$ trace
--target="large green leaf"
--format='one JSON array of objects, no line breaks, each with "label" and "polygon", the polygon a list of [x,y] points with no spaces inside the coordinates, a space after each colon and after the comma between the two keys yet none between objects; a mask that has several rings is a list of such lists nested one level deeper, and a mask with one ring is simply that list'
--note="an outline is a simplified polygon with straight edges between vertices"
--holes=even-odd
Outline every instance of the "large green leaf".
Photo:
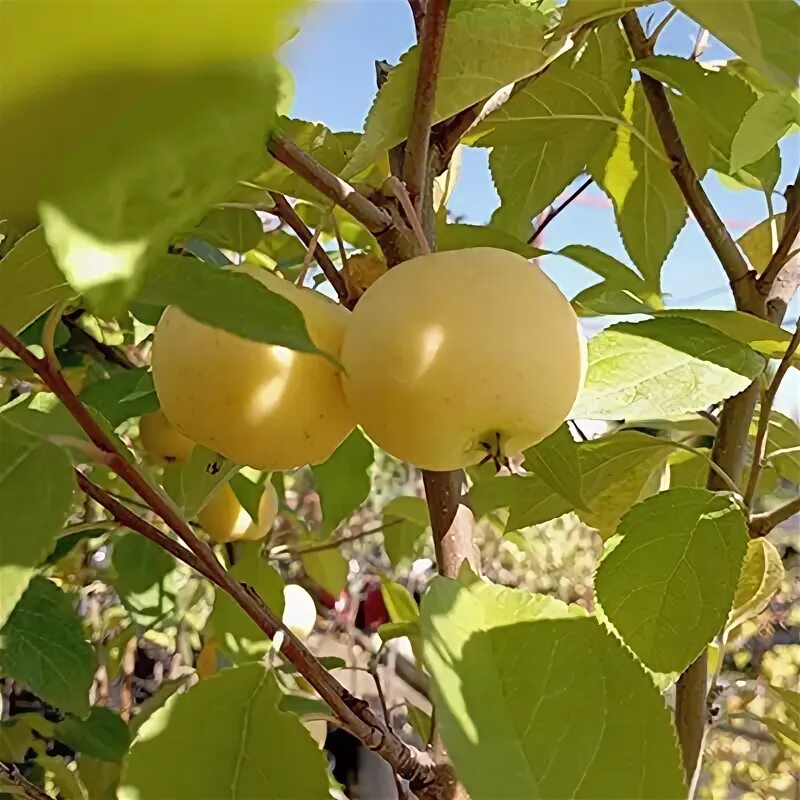
[{"label": "large green leaf", "polygon": [[589,367],[584,388],[572,413],[572,417],[615,420],[632,420],[676,416],[709,406],[744,390],[764,368],[765,360],[750,348],[709,326],[691,319],[673,317],[613,325],[589,341]]},{"label": "large green leaf", "polygon": [[561,27],[566,30],[573,30],[579,25],[609,16],[619,16],[628,11],[637,7],[647,5],[656,0],[568,0],[562,15]]},{"label": "large green leaf", "polygon": [[73,468],[68,453],[25,427],[25,419],[31,415],[47,417],[24,408],[15,408],[0,414],[0,546],[0,627],[5,623],[38,567],[48,555],[70,512],[74,490]]},{"label": "large green leaf", "polygon": [[39,576],[31,581],[22,597],[0,631],[0,673],[25,684],[42,699],[63,711],[83,716],[89,712],[89,692],[97,664],[96,652],[85,640],[81,621],[74,610],[72,600],[50,581]]},{"label": "large green leaf", "polygon": [[607,25],[589,35],[587,46],[581,49],[579,60],[571,50],[561,56],[535,81],[521,90],[497,111],[489,116],[470,138],[477,138],[479,146],[494,146],[490,159],[491,173],[502,203],[492,217],[493,226],[515,235],[528,236],[531,219],[545,209],[584,168],[601,141],[612,136],[616,124],[623,122],[622,111],[624,96],[631,79],[630,57],[616,25]]},{"label": "large green leaf", "polygon": [[235,207],[212,208],[189,234],[196,237],[213,246],[238,253],[244,253],[256,247],[261,239],[263,232],[263,224],[257,213],[250,209]]},{"label": "large green leaf", "polygon": [[328,781],[324,756],[296,717],[277,708],[282,694],[274,677],[264,664],[252,664],[220,672],[216,677],[200,682],[184,694],[174,696],[141,727],[125,763],[119,789],[119,800],[211,800],[249,800],[256,797],[260,800],[320,800],[328,796]]},{"label": "large green leaf", "polygon": [[[771,322],[740,311],[712,309],[671,309],[662,312],[663,316],[676,316],[695,320],[714,328],[731,338],[750,347],[767,358],[779,359],[783,357],[791,340],[791,333]],[[795,356],[794,362],[800,367],[800,357]]]},{"label": "large green leaf", "polygon": [[627,93],[623,115],[628,124],[618,126],[610,148],[602,145],[590,163],[591,173],[613,202],[617,222],[626,250],[647,281],[654,289],[658,288],[661,268],[687,218],[687,208],[684,198],[671,173],[671,164],[667,158],[658,132],[640,83],[635,83]]},{"label": "large green leaf", "polygon": [[[581,479],[581,494],[589,508],[578,512],[581,518],[606,536],[614,531],[619,520],[632,505],[650,494],[654,478],[658,477],[672,448],[670,443],[636,431],[622,431],[578,445],[578,461]],[[555,492],[547,482],[536,474],[490,478],[478,481],[469,491],[473,512],[480,517],[492,510],[504,507],[510,509],[505,531],[512,531],[554,519],[576,508],[574,504]]]},{"label": "large green leaf", "polygon": [[304,352],[318,352],[308,336],[302,314],[293,303],[273,292],[248,275],[217,268],[197,260],[175,256],[163,256],[148,268],[141,288],[137,296],[138,302],[159,307],[175,305],[200,322],[220,328],[245,338],[277,345]]},{"label": "large green leaf", "polygon": [[675,5],[683,11],[772,81],[788,85],[795,86],[800,75],[800,61],[797,57],[797,43],[800,36],[800,8],[794,0],[729,0],[723,4],[715,0],[675,0]]},{"label": "large green leaf", "polygon": [[424,535],[430,524],[428,506],[422,498],[409,496],[394,497],[383,509],[383,524],[386,529],[383,535],[385,551],[393,567],[397,568],[420,554],[424,546]]},{"label": "large green leaf", "polygon": [[109,708],[94,706],[86,720],[71,716],[58,723],[55,728],[54,738],[81,754],[109,762],[121,762],[127,752],[130,742],[130,736],[127,726],[117,713]]},{"label": "large green leaf", "polygon": [[357,427],[337,448],[327,461],[312,467],[315,486],[320,498],[323,534],[327,534],[331,532],[366,500],[370,493],[371,483],[369,472],[374,459],[374,448]]},{"label": "large green leaf", "polygon": [[800,100],[795,96],[772,92],[763,95],[748,110],[734,137],[731,148],[731,168],[733,172],[762,158],[780,141],[793,126],[800,125]]},{"label": "large green leaf", "polygon": [[174,609],[176,592],[175,571],[176,563],[173,557],[155,544],[138,533],[129,532],[122,535],[115,541],[112,554],[112,564],[116,573],[114,585],[120,599],[136,623],[149,628],[162,619]]},{"label": "large green leaf", "polygon": [[649,669],[659,672],[683,671],[724,626],[731,608],[748,540],[746,524],[742,513],[729,494],[715,494],[703,489],[671,489],[634,507],[621,521],[618,530],[621,540],[604,558],[597,569],[595,590],[604,612],[626,643]]},{"label": "large green leaf", "polygon": [[749,542],[736,589],[731,611],[726,624],[726,629],[731,630],[746,621],[755,617],[765,609],[774,594],[780,589],[785,573],[780,553],[772,542],[763,536]]},{"label": "large green leaf", "polygon": [[724,174],[729,174],[746,182],[760,182],[771,188],[777,179],[780,168],[778,153],[773,147],[774,143],[765,149],[757,161],[742,172],[731,170],[733,140],[746,115],[756,102],[758,95],[747,82],[733,72],[725,69],[712,70],[705,68],[693,60],[670,56],[655,56],[636,63],[640,70],[678,90],[681,94],[671,97],[681,135],[691,136],[693,131],[701,130],[710,146],[710,166]]},{"label": "large green leaf", "polygon": [[74,293],[55,263],[41,228],[36,228],[18,240],[10,251],[0,262],[0,324],[17,334],[55,304],[70,297]]},{"label": "large green leaf", "polygon": [[117,313],[133,296],[148,263],[163,249],[172,235],[194,223],[212,204],[224,199],[237,180],[253,173],[260,161],[264,138],[272,123],[277,95],[277,80],[271,61],[243,62],[170,79],[160,78],[123,112],[98,130],[89,129],[84,140],[52,171],[39,208],[47,239],[59,264],[73,289],[85,295],[103,313]]},{"label": "large green leaf", "polygon": [[485,226],[461,223],[448,223],[441,219],[437,221],[436,239],[438,251],[458,250],[479,247],[493,247],[511,251],[530,259],[542,254],[542,251],[530,245],[524,240],[489,225]]},{"label": "large green leaf", "polygon": [[555,432],[533,447],[525,451],[525,468],[539,477],[558,494],[570,502],[574,508],[585,509],[587,505],[582,493],[582,477],[580,468],[578,443],[574,440],[566,423],[560,426]]},{"label": "large green leaf", "polygon": [[[216,588],[214,607],[207,624],[220,646],[224,648],[237,663],[258,660],[269,650],[271,644],[265,633],[255,623],[226,592]],[[266,605],[276,616],[281,617],[284,607],[283,580],[276,570],[263,558],[257,554],[252,554],[236,563],[230,570],[232,577],[254,588]]]},{"label": "large green leaf", "polygon": [[422,600],[422,626],[426,665],[431,673],[438,724],[460,780],[475,800],[557,798],[676,798],[686,795],[670,716],[654,684],[624,647],[595,620],[551,598],[475,581],[469,587],[438,577]]},{"label": "large green leaf", "polygon": [[[439,72],[433,122],[438,122],[491,95],[501,88],[542,68],[548,59],[548,51],[543,38],[544,17],[522,6],[512,5],[493,5],[459,14],[448,21]],[[364,135],[344,170],[343,177],[351,177],[378,158],[381,154],[406,138],[411,120],[419,62],[419,48],[416,44],[401,59],[379,91],[367,118]],[[552,56],[556,55],[559,42],[552,45]]]}]

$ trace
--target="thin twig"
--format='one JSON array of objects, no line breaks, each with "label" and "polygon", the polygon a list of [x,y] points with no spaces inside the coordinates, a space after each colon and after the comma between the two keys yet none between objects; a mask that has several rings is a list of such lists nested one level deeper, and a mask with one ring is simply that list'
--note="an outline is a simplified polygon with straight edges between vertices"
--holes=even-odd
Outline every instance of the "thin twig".
[{"label": "thin twig", "polygon": [[800,514],[800,495],[790,501],[770,511],[752,515],[749,522],[749,530],[751,538],[757,538],[765,536],[771,532],[771,531],[796,514]]},{"label": "thin twig", "polygon": [[273,549],[270,553],[270,557],[275,557],[283,555],[300,556],[310,553],[319,552],[337,548],[341,546],[384,531],[400,524],[402,520],[398,518],[387,523],[376,527],[361,531],[355,534],[346,535],[315,545],[293,549],[286,546],[280,546]]},{"label": "thin twig", "polygon": [[777,247],[763,272],[758,280],[759,289],[764,293],[768,293],[779,274],[791,256],[791,251],[800,232],[800,172],[796,183],[789,187],[786,192],[787,206],[785,216],[784,230]]},{"label": "thin twig", "polygon": [[[310,249],[313,238],[311,231],[284,195],[276,192],[269,192],[275,204],[274,213],[289,226],[308,249]],[[323,273],[335,291],[341,303],[345,303],[347,299],[347,290],[344,280],[334,264],[322,246],[315,242],[313,250],[315,258]]]},{"label": "thin twig", "polygon": [[420,36],[420,55],[412,118],[405,150],[403,168],[403,179],[418,217],[423,217],[423,197],[426,188],[431,130],[434,114],[439,71],[444,45],[447,17],[450,0],[427,0]]},{"label": "thin twig", "polygon": [[657,25],[652,32],[648,34],[647,41],[650,46],[654,47],[658,38],[666,26],[674,17],[678,12],[678,8],[673,7]]},{"label": "thin twig", "polygon": [[[685,147],[680,136],[665,89],[659,81],[642,72],[641,83],[666,153],[672,163],[672,174],[688,205],[727,275],[739,308],[749,302],[747,279],[755,277],[722,220],[711,203],[691,164]],[[645,35],[636,12],[631,11],[622,16],[622,23],[635,58],[641,60],[650,57],[654,52]]]},{"label": "thin twig", "polygon": [[[421,797],[434,798],[438,777],[433,767],[421,761],[417,752],[406,745],[368,708],[341,685],[296,636],[283,625],[279,616],[268,607],[253,589],[232,577],[219,562],[211,547],[197,536],[170,499],[153,486],[118,449],[113,440],[108,437],[66,382],[60,371],[52,369],[45,359],[40,359],[28,350],[23,342],[0,324],[0,342],[36,373],[59,399],[97,447],[108,453],[112,461],[112,468],[167,525],[191,552],[204,574],[232,598],[271,640],[282,633],[281,652],[313,687],[350,732],[366,746],[385,759],[398,773],[409,781],[413,791]],[[177,557],[185,556],[181,549],[174,553]]]},{"label": "thin twig", "polygon": [[310,242],[307,245],[300,271],[295,283],[296,286],[302,287],[313,257],[314,252],[318,246],[318,242],[323,230],[324,225],[327,217],[323,215],[318,224]]},{"label": "thin twig", "polygon": [[335,203],[341,206],[359,221],[373,234],[381,233],[389,227],[391,220],[387,214],[349,184],[324,167],[285,136],[275,135],[268,141],[268,149],[271,155]]},{"label": "thin twig", "polygon": [[527,240],[530,245],[537,240],[548,225],[563,211],[587,189],[591,186],[594,181],[592,177],[589,177],[576,189],[558,206],[553,208],[536,228]]},{"label": "thin twig", "polygon": [[390,176],[384,183],[384,187],[390,191],[399,201],[408,221],[417,240],[421,253],[428,255],[431,251],[427,238],[423,229],[421,220],[419,215],[406,188],[401,181],[394,176]]},{"label": "thin twig", "polygon": [[764,465],[764,458],[767,441],[770,414],[778,391],[782,381],[792,364],[793,356],[800,346],[800,320],[795,331],[769,385],[764,394],[759,411],[759,421],[753,451],[753,456],[751,469],[747,487],[744,496],[745,505],[750,508],[754,498],[761,471]]},{"label": "thin twig", "polygon": [[[45,791],[26,779],[15,765],[0,761],[0,777],[4,778],[25,798],[29,800],[53,800],[53,798]],[[19,793],[15,791],[14,794]]]},{"label": "thin twig", "polygon": [[[373,679],[386,726],[391,730],[391,718],[378,670],[379,661],[377,655],[371,662],[368,671]],[[399,800],[405,800],[405,793],[400,778],[395,773],[394,777],[397,796]]]}]

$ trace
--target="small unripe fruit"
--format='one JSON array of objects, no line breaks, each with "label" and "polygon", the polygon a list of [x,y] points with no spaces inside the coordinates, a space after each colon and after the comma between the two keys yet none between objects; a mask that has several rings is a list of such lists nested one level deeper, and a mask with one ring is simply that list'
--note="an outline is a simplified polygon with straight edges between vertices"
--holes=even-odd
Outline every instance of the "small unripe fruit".
[{"label": "small unripe fruit", "polygon": [[[155,330],[152,363],[154,383],[163,410],[169,421],[185,435],[238,463],[268,471],[289,469],[325,461],[352,430],[356,422],[345,400],[336,366],[320,355],[297,352],[287,348],[249,340],[194,320],[176,307],[167,308]],[[265,269],[247,266],[241,270],[293,303],[302,311],[310,338],[319,349],[338,359],[350,312],[313,290],[300,288]]]},{"label": "small unripe fruit", "polygon": [[297,636],[302,639],[307,638],[313,630],[316,622],[316,606],[312,597],[304,588],[296,584],[287,584],[284,588],[284,609],[282,619],[283,624]]},{"label": "small unripe fruit", "polygon": [[566,418],[580,390],[586,366],[585,344],[575,313],[556,285],[534,264],[512,252],[491,248],[476,248],[422,256],[393,267],[366,292],[353,312],[340,357],[347,374],[343,380],[346,396],[365,432],[389,454],[428,470],[445,471],[473,465],[487,458],[510,456],[537,443],[555,430]]},{"label": "small unripe fruit", "polygon": [[187,461],[194,446],[194,442],[184,436],[169,423],[162,411],[158,410],[141,418],[139,425],[139,433],[142,446],[149,458],[156,463],[170,463]]},{"label": "small unripe fruit", "polygon": [[278,500],[274,487],[268,482],[259,502],[258,518],[255,522],[239,501],[234,491],[229,484],[222,484],[198,514],[198,521],[210,538],[217,543],[243,541],[256,541],[264,538],[273,526],[278,510]]}]

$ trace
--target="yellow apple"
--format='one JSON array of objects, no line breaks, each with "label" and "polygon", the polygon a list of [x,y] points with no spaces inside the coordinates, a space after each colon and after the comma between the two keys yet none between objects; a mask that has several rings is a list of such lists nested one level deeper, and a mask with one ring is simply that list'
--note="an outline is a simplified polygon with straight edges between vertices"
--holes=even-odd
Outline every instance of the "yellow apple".
[{"label": "yellow apple", "polygon": [[226,483],[219,487],[198,514],[198,521],[210,538],[217,543],[241,541],[256,541],[265,537],[272,528],[278,511],[278,501],[277,494],[271,483],[267,483],[259,502],[258,517],[255,522],[239,501],[233,489]]},{"label": "yellow apple", "polygon": [[[268,471],[289,469],[326,460],[353,429],[356,422],[345,400],[337,367],[324,357],[245,339],[196,321],[176,307],[168,307],[155,329],[152,362],[154,384],[163,410],[168,420],[183,434],[238,463]],[[310,337],[318,348],[338,358],[350,313],[316,291],[299,287],[263,268],[245,266],[240,269],[295,304],[303,314]]]},{"label": "yellow apple", "polygon": [[539,267],[517,254],[493,248],[476,248],[421,256],[394,267],[369,288],[355,308],[342,349],[345,394],[365,432],[389,454],[425,469],[443,471],[474,465],[487,456],[509,456],[531,446],[553,432],[566,418],[580,389],[586,367],[585,343],[570,303]]},{"label": "yellow apple", "polygon": [[316,606],[312,597],[304,588],[296,584],[287,584],[284,588],[284,608],[282,620],[283,624],[297,636],[303,639],[307,638],[313,630],[316,622]]},{"label": "yellow apple", "polygon": [[157,463],[169,463],[186,461],[189,457],[194,446],[194,442],[184,436],[170,424],[161,410],[142,416],[139,425],[139,433],[142,446],[150,459]]},{"label": "yellow apple", "polygon": [[295,0],[272,0],[267,11],[252,0],[204,0],[201,13],[186,17],[190,7],[184,0],[161,0],[156,4],[133,0],[0,0],[0,200],[0,216],[24,232],[36,224],[37,204],[48,173],[92,130],[103,126],[119,113],[175,75],[241,59],[258,58],[272,53],[288,33],[287,14],[303,5]]}]

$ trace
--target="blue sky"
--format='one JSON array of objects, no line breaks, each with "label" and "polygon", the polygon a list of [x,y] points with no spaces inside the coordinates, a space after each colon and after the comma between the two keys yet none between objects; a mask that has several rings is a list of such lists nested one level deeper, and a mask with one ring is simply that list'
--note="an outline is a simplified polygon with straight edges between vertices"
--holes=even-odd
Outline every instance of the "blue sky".
[{"label": "blue sky", "polygon": [[[360,130],[375,94],[374,61],[383,59],[393,63],[414,43],[413,25],[406,0],[329,0],[317,4],[301,22],[301,32],[283,49],[282,58],[295,76],[296,86],[292,115],[298,118],[322,122],[334,130]],[[690,220],[680,235],[663,268],[663,286],[671,306],[732,307],[725,276],[696,223]],[[602,205],[603,193],[594,186],[584,196],[589,202],[574,204],[548,227],[544,246],[551,250],[575,243],[594,245],[629,264],[610,209]],[[487,167],[487,149],[465,148],[461,177],[450,203],[450,210],[474,223],[486,223],[498,201]],[[715,206],[738,237],[749,224],[762,220],[767,214],[764,196],[754,191],[733,192],[722,187],[713,174],[703,182]],[[569,297],[597,281],[597,277],[565,258],[547,257],[541,264]],[[691,50],[698,26],[679,13],[661,35],[659,51],[687,55]],[[782,143],[783,169],[779,192],[795,174],[800,164],[800,136],[795,135]],[[794,378],[781,393],[784,407],[799,406],[800,383],[794,370]],[[704,60],[725,58],[731,53],[716,42],[704,56]],[[640,13],[660,19],[664,12],[657,4]],[[796,318],[800,304],[796,297],[788,317]],[[783,210],[783,197],[775,195],[775,210]]]}]

